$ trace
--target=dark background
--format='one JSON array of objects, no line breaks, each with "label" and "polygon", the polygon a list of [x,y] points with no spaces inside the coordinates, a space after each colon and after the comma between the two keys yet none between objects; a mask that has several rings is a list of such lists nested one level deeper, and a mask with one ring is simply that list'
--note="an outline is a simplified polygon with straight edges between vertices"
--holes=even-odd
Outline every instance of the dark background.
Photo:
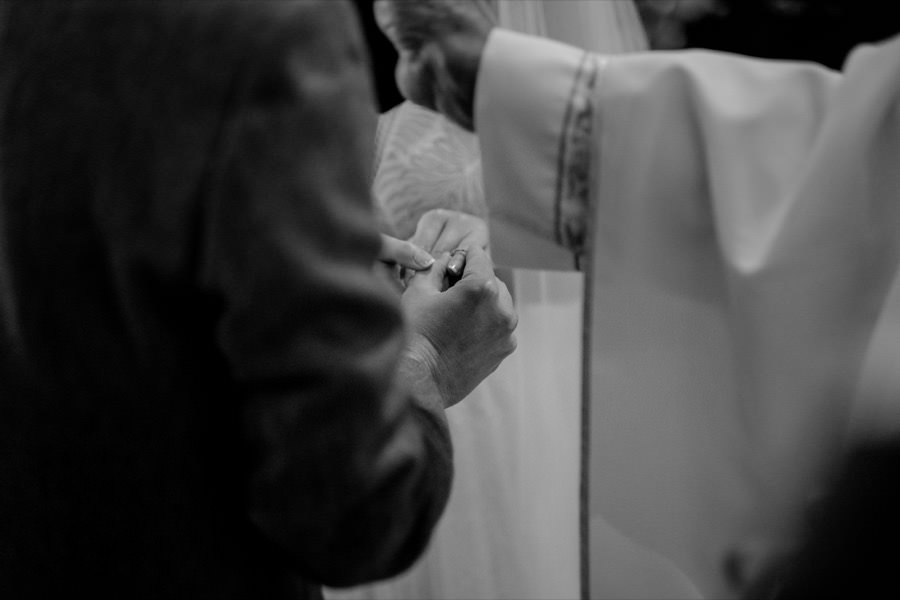
[{"label": "dark background", "polygon": [[[895,0],[718,0],[716,11],[685,26],[686,46],[714,49],[767,58],[815,61],[839,70],[851,49],[860,43],[881,41],[900,31],[900,7]],[[641,4],[652,4],[659,0],[643,0]]]},{"label": "dark background", "polygon": [[374,0],[353,0],[357,7],[363,29],[369,48],[374,80],[380,111],[383,112],[404,101],[396,86],[394,76],[394,70],[397,60],[397,54],[388,40],[376,26],[373,14],[372,7]]}]

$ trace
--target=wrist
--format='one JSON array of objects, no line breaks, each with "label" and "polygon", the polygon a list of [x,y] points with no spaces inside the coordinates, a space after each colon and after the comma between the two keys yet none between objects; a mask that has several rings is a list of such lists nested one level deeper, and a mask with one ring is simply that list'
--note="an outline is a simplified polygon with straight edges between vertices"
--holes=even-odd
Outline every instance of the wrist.
[{"label": "wrist", "polygon": [[412,382],[418,395],[423,398],[429,398],[434,404],[442,409],[446,409],[461,401],[463,397],[454,392],[454,387],[450,383],[447,370],[438,352],[427,338],[418,333],[414,335],[407,347],[401,362],[401,370],[405,373],[408,380]]}]

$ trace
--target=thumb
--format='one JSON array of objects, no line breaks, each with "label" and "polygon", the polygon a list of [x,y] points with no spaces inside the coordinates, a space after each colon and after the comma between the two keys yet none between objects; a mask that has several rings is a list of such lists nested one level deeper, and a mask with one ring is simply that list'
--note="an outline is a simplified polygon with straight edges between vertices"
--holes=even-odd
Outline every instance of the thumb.
[{"label": "thumb", "polygon": [[447,267],[451,258],[449,253],[443,253],[428,270],[419,271],[413,274],[407,285],[407,290],[416,289],[420,291],[443,292],[444,283]]},{"label": "thumb", "polygon": [[468,248],[466,258],[465,270],[462,278],[463,280],[475,278],[488,279],[493,279],[494,275],[494,265],[488,253],[476,244]]}]

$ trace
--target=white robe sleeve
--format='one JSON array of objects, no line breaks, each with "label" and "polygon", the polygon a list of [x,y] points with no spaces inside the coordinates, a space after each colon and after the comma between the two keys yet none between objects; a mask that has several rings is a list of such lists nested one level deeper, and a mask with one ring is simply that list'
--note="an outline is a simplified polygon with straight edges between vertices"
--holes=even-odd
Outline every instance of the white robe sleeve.
[{"label": "white robe sleeve", "polygon": [[528,235],[588,256],[587,366],[590,440],[590,511],[678,564],[706,594],[722,598],[738,593],[745,582],[728,577],[745,548],[776,543],[789,533],[814,486],[840,448],[863,357],[897,264],[900,220],[900,111],[900,40],[856,53],[844,76],[811,65],[753,60],[704,51],[597,57],[566,46],[496,30],[486,48],[477,88],[476,125],[481,141],[486,193],[492,219],[519,235]]},{"label": "white robe sleeve", "polygon": [[[492,248],[497,263],[515,267],[573,269],[576,256],[582,249],[587,202],[566,203],[566,174],[558,164],[577,149],[571,144],[566,145],[565,133],[571,134],[578,117],[585,125],[584,115],[592,109],[590,91],[598,73],[597,62],[592,55],[565,44],[495,28],[491,35],[483,57],[476,92],[476,127],[483,157],[485,193],[490,211]],[[588,167],[588,162],[574,161],[576,167]],[[566,224],[572,224],[576,231],[567,231]],[[589,139],[583,130],[580,140]],[[562,214],[564,202],[569,212]]]}]

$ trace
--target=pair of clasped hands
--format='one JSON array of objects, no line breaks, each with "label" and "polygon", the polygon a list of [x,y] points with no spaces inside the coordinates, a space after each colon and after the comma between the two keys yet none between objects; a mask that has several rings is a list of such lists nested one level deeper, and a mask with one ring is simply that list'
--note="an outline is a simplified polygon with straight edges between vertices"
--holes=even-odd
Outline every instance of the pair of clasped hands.
[{"label": "pair of clasped hands", "polygon": [[[447,407],[459,402],[516,348],[513,333],[517,323],[517,315],[507,286],[495,276],[488,248],[488,230],[480,218],[454,211],[439,209],[423,214],[414,235],[406,242],[382,235],[381,261],[410,270],[401,299],[411,335],[407,351],[409,356],[429,369]],[[442,113],[466,129],[473,130],[474,89],[480,58],[496,16],[486,0],[376,0],[375,17],[380,27],[398,50],[397,82],[402,94],[411,101]]]},{"label": "pair of clasped hands", "polygon": [[411,333],[407,349],[408,356],[428,369],[447,408],[461,401],[515,349],[514,331],[517,324],[517,315],[507,286],[494,275],[494,266],[489,254],[487,225],[479,218],[452,210],[438,209],[425,213],[419,221],[415,234],[406,241],[383,235],[380,259],[388,268],[387,272],[403,289],[400,301]]}]

